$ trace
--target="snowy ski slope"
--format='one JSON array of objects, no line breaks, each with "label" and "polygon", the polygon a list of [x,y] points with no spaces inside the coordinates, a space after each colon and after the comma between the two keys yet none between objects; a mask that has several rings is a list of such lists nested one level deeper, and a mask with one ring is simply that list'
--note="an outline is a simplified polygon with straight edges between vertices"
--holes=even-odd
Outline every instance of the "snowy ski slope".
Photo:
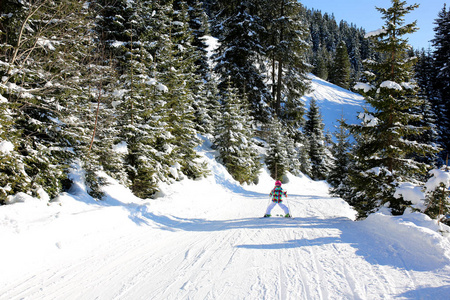
[{"label": "snowy ski slope", "polygon": [[[326,182],[314,182],[305,177],[289,176],[289,182],[283,186],[288,193],[288,204],[295,219],[275,218],[261,218],[269,201],[268,193],[274,185],[267,172],[263,172],[257,185],[239,186],[215,159],[206,139],[199,152],[212,170],[208,179],[197,181],[184,180],[162,188],[160,197],[155,200],[136,198],[125,188],[113,182],[107,189],[107,200],[97,203],[87,196],[81,179],[70,194],[63,194],[51,204],[19,194],[23,202],[0,207],[0,300],[23,299],[147,299],[366,299],[450,299],[450,238],[439,234],[437,224],[421,214],[410,214],[399,217],[376,214],[363,221],[353,222],[355,213],[344,201],[329,196]],[[314,90],[303,99],[317,98],[326,124],[330,131],[343,110],[349,122],[355,121],[355,111],[361,111],[362,97],[312,77]]]},{"label": "snowy ski slope", "polygon": [[266,173],[262,174],[258,185],[241,187],[233,181],[223,168],[212,160],[213,152],[206,147],[200,150],[212,171],[211,177],[200,181],[185,180],[163,188],[164,195],[156,200],[143,200],[135,198],[128,190],[117,184],[109,185],[107,201],[95,203],[86,196],[81,185],[75,196],[65,195],[49,206],[34,199],[0,208],[0,267],[0,299],[298,299],[447,299],[450,292],[450,241],[436,232],[436,224],[422,215],[412,214],[396,218],[379,214],[361,222],[352,221],[354,213],[346,203],[328,195],[326,183],[290,176],[290,182],[283,186],[288,192],[288,203],[295,218],[262,218],[273,182]]}]

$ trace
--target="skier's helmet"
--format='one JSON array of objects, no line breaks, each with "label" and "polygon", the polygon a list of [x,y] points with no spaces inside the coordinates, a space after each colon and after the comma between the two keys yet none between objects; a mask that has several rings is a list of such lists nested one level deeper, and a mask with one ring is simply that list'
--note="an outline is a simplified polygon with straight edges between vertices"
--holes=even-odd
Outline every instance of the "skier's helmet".
[{"label": "skier's helmet", "polygon": [[281,186],[282,184],[280,180],[277,180],[275,183],[276,186]]}]

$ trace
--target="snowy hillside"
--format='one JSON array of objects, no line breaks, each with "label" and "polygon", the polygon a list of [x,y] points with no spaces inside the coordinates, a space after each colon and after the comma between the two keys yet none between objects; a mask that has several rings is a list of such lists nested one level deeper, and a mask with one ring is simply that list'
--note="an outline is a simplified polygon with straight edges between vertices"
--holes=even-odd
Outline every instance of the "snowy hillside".
[{"label": "snowy hillside", "polygon": [[199,152],[213,172],[208,178],[200,181],[185,180],[162,188],[161,197],[155,200],[142,200],[135,197],[126,189],[113,182],[107,189],[107,198],[101,202],[93,202],[84,191],[82,181],[72,190],[72,194],[64,194],[50,204],[22,195],[23,202],[0,207],[0,267],[0,299],[250,299],[448,299],[450,282],[450,239],[437,233],[437,225],[421,213],[397,217],[376,214],[361,222],[353,222],[354,212],[344,201],[329,196],[326,183],[312,181],[305,177],[289,177],[289,182],[283,186],[288,192],[288,203],[294,218],[261,218],[268,203],[268,195],[273,183],[266,172],[261,173],[259,185],[240,187],[214,159],[214,154],[206,141]]},{"label": "snowy hillside", "polygon": [[319,78],[312,74],[309,75],[311,82],[311,92],[305,95],[302,99],[305,101],[306,109],[309,109],[309,101],[313,98],[317,101],[325,126],[325,131],[334,132],[339,124],[337,121],[343,115],[348,124],[355,124],[358,122],[357,117],[358,113],[363,111],[364,104],[364,97],[359,94],[349,91]]}]

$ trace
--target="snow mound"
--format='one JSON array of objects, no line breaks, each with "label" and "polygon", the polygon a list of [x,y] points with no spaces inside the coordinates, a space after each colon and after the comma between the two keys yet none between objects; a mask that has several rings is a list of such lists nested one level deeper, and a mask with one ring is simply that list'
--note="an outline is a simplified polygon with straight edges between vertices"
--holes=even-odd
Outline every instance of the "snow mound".
[{"label": "snow mound", "polygon": [[[425,215],[421,213],[413,213],[400,216],[392,216],[381,213],[370,214],[367,219],[361,222],[364,229],[368,232],[375,242],[374,244],[382,244],[378,258],[380,259],[379,263],[388,263],[392,264],[392,261],[399,260],[400,266],[406,269],[411,269],[428,270],[438,268],[443,265],[450,264],[450,239],[442,236],[439,232],[440,228],[436,222]],[[446,226],[441,224],[440,226]]]}]

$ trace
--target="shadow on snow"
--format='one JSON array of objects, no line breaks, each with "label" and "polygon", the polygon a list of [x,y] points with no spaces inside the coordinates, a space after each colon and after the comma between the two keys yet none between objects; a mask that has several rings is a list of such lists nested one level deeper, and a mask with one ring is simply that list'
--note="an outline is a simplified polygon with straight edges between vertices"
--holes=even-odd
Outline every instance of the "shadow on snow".
[{"label": "shadow on snow", "polygon": [[347,244],[354,248],[357,255],[362,257],[372,265],[386,265],[401,269],[420,271],[429,271],[442,268],[450,263],[437,249],[431,247],[427,253],[420,252],[413,249],[406,249],[402,247],[402,241],[391,241],[388,237],[384,240],[374,237],[356,222],[343,217],[338,217],[323,219],[313,217],[288,219],[275,217],[269,218],[249,218],[225,220],[211,220],[157,215],[147,211],[145,206],[141,206],[139,213],[131,217],[135,223],[146,223],[150,220],[162,230],[196,232],[210,232],[240,229],[271,229],[278,230],[282,229],[309,230],[324,228],[337,229],[340,235],[336,237],[336,230],[331,231],[333,235],[312,239],[302,239],[290,240],[281,243],[261,244],[250,244],[236,245],[237,248],[251,250],[265,250],[290,249],[338,244]]}]

